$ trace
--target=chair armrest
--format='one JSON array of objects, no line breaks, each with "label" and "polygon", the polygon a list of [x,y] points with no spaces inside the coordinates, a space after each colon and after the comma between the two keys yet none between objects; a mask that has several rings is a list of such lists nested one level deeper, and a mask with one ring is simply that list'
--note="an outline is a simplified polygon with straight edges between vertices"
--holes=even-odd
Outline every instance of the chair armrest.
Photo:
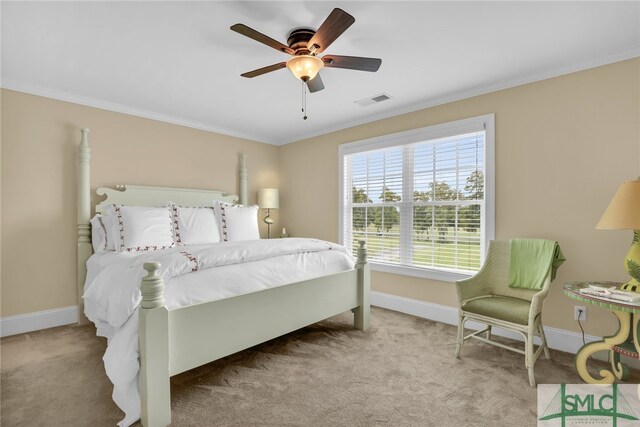
[{"label": "chair armrest", "polygon": [[458,297],[458,301],[460,306],[466,301],[474,298],[490,294],[489,290],[482,278],[480,274],[476,274],[476,275],[470,278],[458,281],[455,282]]},{"label": "chair armrest", "polygon": [[543,289],[532,296],[531,301],[529,318],[531,322],[538,314],[542,312],[543,304],[544,300],[545,300],[549,290],[549,286],[551,281],[549,275],[546,279],[544,286],[543,284]]}]

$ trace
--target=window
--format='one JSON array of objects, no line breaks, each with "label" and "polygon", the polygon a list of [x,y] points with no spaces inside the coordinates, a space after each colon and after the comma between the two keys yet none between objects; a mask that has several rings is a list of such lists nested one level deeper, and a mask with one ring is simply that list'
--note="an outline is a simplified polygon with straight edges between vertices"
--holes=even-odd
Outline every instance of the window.
[{"label": "window", "polygon": [[339,149],[340,171],[340,242],[355,254],[358,240],[366,240],[370,262],[374,270],[452,281],[472,275],[483,263],[487,242],[493,238],[494,213],[494,115],[487,115],[342,145]]}]

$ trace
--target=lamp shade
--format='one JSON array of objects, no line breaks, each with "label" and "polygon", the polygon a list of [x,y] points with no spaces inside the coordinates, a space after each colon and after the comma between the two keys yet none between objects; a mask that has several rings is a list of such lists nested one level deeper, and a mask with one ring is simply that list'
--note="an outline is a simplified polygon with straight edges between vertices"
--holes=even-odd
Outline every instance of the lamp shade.
[{"label": "lamp shade", "polygon": [[259,190],[258,197],[258,204],[260,208],[267,209],[279,209],[279,190],[274,188],[265,188]]},{"label": "lamp shade", "polygon": [[309,55],[299,55],[294,57],[287,61],[286,65],[294,75],[297,78],[305,82],[313,79],[324,65],[324,63],[320,58]]},{"label": "lamp shade", "polygon": [[629,229],[636,230],[640,229],[640,179],[638,180],[624,182],[618,189],[615,195],[596,227],[598,229]]}]

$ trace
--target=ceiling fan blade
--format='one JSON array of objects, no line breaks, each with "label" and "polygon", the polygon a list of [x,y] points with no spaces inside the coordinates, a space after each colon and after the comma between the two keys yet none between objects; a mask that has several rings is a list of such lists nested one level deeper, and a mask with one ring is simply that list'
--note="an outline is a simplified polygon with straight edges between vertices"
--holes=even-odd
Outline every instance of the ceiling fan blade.
[{"label": "ceiling fan blade", "polygon": [[317,92],[324,89],[325,87],[319,73],[311,80],[307,81],[307,85],[310,92],[311,93]]},{"label": "ceiling fan blade", "polygon": [[261,68],[248,72],[241,74],[242,77],[251,78],[265,74],[274,71],[281,69],[286,67],[286,62],[282,62],[280,63],[279,63],[268,66]]},{"label": "ceiling fan blade", "polygon": [[243,24],[238,23],[230,27],[230,29],[238,33],[257,41],[282,52],[287,53],[293,56],[294,52],[293,49],[247,26]]},{"label": "ceiling fan blade", "polygon": [[355,18],[341,9],[335,8],[318,29],[313,37],[308,42],[307,47],[312,53],[317,54],[322,52],[328,48],[330,44],[334,42],[341,34],[355,22]]},{"label": "ceiling fan blade", "polygon": [[364,71],[375,72],[378,70],[382,62],[382,60],[378,58],[356,57],[352,56],[326,55],[322,58],[325,67],[341,68]]}]

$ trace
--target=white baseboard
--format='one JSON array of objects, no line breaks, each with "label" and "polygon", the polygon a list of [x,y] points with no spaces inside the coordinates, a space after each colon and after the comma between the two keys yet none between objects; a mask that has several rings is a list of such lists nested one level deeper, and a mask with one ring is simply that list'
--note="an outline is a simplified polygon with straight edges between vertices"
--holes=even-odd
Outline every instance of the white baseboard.
[{"label": "white baseboard", "polygon": [[[374,291],[371,291],[371,304],[380,307],[432,320],[443,323],[457,326],[458,322],[458,312],[457,308],[421,301],[392,295]],[[581,334],[574,332],[556,328],[544,326],[549,348],[575,354],[579,348],[583,345]],[[499,328],[494,328],[492,333],[495,335],[509,338],[523,342],[522,336],[514,332]],[[465,328],[474,329],[479,329],[485,325],[475,322],[465,322]],[[600,337],[585,335],[585,340],[587,343],[600,340]]]},{"label": "white baseboard", "polygon": [[[77,306],[70,306],[61,308],[0,318],[0,336],[2,337],[44,329],[70,324],[77,322]],[[371,296],[371,304],[380,307],[443,323],[457,326],[458,318],[457,308],[416,300],[398,296],[372,291]],[[583,344],[581,334],[561,329],[545,326],[545,332],[550,348],[575,354]],[[494,327],[493,334],[495,335],[522,341],[522,336],[514,332]],[[484,326],[475,322],[466,322],[465,327],[471,329],[479,329]],[[585,342],[601,341],[600,337],[585,335]]]},{"label": "white baseboard", "polygon": [[77,316],[77,306],[66,307],[12,316],[8,316],[0,318],[0,336],[2,337],[44,329],[75,323],[78,321]]}]

